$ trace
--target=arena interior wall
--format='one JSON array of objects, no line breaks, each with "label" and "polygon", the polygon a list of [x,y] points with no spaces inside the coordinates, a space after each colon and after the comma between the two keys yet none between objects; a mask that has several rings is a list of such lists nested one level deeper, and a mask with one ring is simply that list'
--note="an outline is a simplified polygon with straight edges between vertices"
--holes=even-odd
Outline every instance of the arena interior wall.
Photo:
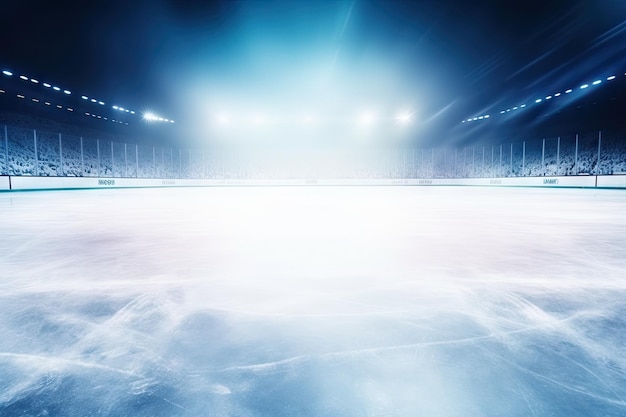
[{"label": "arena interior wall", "polygon": [[536,177],[478,178],[438,179],[334,179],[248,180],[190,179],[151,179],[117,178],[65,177],[5,176],[0,177],[0,190],[24,191],[30,190],[87,189],[113,188],[191,187],[240,186],[468,186],[513,187],[547,187],[570,188],[626,188],[626,175],[612,175],[608,176],[570,176]]}]

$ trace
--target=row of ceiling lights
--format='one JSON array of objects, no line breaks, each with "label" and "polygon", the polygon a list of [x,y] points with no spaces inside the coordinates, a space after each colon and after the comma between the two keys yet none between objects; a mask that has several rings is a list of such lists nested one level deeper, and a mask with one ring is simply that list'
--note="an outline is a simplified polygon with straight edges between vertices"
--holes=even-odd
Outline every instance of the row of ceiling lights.
[{"label": "row of ceiling lights", "polygon": [[[539,98],[534,101],[535,104],[537,104],[560,97],[563,95],[568,95],[574,92],[574,89],[571,88],[564,91],[564,93],[558,92],[552,95],[548,95],[543,98]],[[581,84],[578,88],[580,90],[584,90],[594,86],[597,86],[603,83],[603,79],[598,79],[590,83]],[[512,112],[526,108],[528,104],[521,104],[521,105],[512,107],[505,110],[500,111],[500,114],[504,114]],[[484,115],[463,120],[462,123],[471,122],[481,120],[489,119],[490,115],[486,114],[488,115]],[[606,81],[610,81],[615,80],[618,76],[612,75],[606,78]],[[626,72],[624,75],[626,76]]]},{"label": "row of ceiling lights", "polygon": [[[30,78],[25,75],[20,75],[19,78],[24,81],[29,81],[34,84],[40,84],[47,88],[50,88],[56,91],[62,92],[67,95],[71,95],[72,93],[70,90],[59,87],[46,82],[40,83],[40,81],[34,78]],[[107,104],[102,100],[98,99],[84,95],[82,95],[81,98],[86,101],[102,106],[104,106]],[[135,115],[136,111],[121,107],[113,104],[112,109],[114,110]],[[2,74],[8,77],[12,77],[14,75],[12,71],[8,70],[3,70]],[[161,121],[160,119],[155,121]]]},{"label": "row of ceiling lights", "polygon": [[[59,109],[65,109],[70,112],[72,112],[75,110],[71,107],[65,107],[61,104],[57,104],[53,105],[50,101],[41,100],[37,98],[31,98],[32,103],[41,103],[47,106],[51,107],[55,107]],[[26,100],[27,98],[25,95],[21,94],[17,94],[16,97],[20,100]],[[0,94],[6,94],[5,90],[0,89]]]},{"label": "row of ceiling lights", "polygon": [[[70,112],[74,112],[74,109],[71,107],[65,107],[60,104],[53,105],[51,102],[34,97],[29,100],[34,103],[40,103],[46,106],[53,107],[60,109],[65,109]],[[85,115],[88,116],[106,121],[109,121],[107,117],[86,112]],[[28,98],[23,94],[16,94],[16,97],[20,100],[25,100]],[[130,124],[115,119],[111,119],[110,121],[116,123],[128,125]],[[0,94],[6,94],[5,90],[0,89]]]}]

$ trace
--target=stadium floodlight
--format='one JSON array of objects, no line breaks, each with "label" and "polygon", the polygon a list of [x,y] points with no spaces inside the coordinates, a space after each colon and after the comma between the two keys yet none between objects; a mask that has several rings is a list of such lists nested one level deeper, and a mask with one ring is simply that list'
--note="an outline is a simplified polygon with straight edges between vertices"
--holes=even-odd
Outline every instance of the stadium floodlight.
[{"label": "stadium floodlight", "polygon": [[526,106],[526,104],[523,104],[519,107],[521,108],[525,108]]},{"label": "stadium floodlight", "polygon": [[93,98],[89,100],[92,102],[95,103],[97,102],[97,100]]},{"label": "stadium floodlight", "polygon": [[170,123],[175,123],[175,121],[174,120],[170,120]]},{"label": "stadium floodlight", "polygon": [[34,102],[38,103],[39,101],[39,99],[35,98],[30,99]]},{"label": "stadium floodlight", "polygon": [[143,114],[143,118],[148,121],[156,121],[158,120],[158,116],[150,112],[147,112]]},{"label": "stadium floodlight", "polygon": [[607,76],[607,81],[610,81],[615,79],[617,77],[613,75],[608,77]]},{"label": "stadium floodlight", "polygon": [[3,70],[2,73],[7,76],[13,76],[13,73],[11,71],[7,70]]},{"label": "stadium floodlight", "polygon": [[89,98],[86,96],[84,95],[80,97],[84,100],[88,100]]},{"label": "stadium floodlight", "polygon": [[406,125],[412,122],[413,117],[413,113],[407,111],[397,115],[395,119],[397,122],[403,125]]},{"label": "stadium floodlight", "polygon": [[62,106],[60,105],[55,106],[60,109],[62,109]]},{"label": "stadium floodlight", "polygon": [[512,110],[510,108],[506,110],[506,112],[510,112]]},{"label": "stadium floodlight", "polygon": [[483,120],[484,119],[484,115],[483,117],[482,115],[478,117],[479,120]]},{"label": "stadium floodlight", "polygon": [[580,89],[585,89],[589,87],[589,86],[588,84],[584,84],[580,86]]},{"label": "stadium floodlight", "polygon": [[45,105],[50,106],[51,104],[52,103],[45,101],[47,102],[44,102]]},{"label": "stadium floodlight", "polygon": [[37,84],[40,82],[36,79],[30,79],[31,82]]},{"label": "stadium floodlight", "polygon": [[118,110],[120,111],[124,111],[126,110],[122,107],[118,107]]},{"label": "stadium floodlight", "polygon": [[[130,113],[134,115],[135,113],[135,111],[131,111]],[[103,104],[104,104],[104,103],[103,102]]]},{"label": "stadium floodlight", "polygon": [[71,91],[67,90],[62,91],[64,92],[64,94],[70,95],[71,93]]},{"label": "stadium floodlight", "polygon": [[27,81],[28,81],[29,78],[27,76],[21,75],[20,74],[20,79]]},{"label": "stadium floodlight", "polygon": [[266,117],[263,115],[255,115],[254,117],[253,115],[252,122],[256,125],[262,125],[266,123],[267,121]]},{"label": "stadium floodlight", "polygon": [[69,108],[68,106],[67,111],[73,112],[74,111],[73,108]]},{"label": "stadium floodlight", "polygon": [[550,95],[546,97],[546,100],[548,100],[552,99],[552,96]]},{"label": "stadium floodlight", "polygon": [[501,114],[505,114],[506,112],[507,111],[503,110],[499,113]]},{"label": "stadium floodlight", "polygon": [[126,113],[130,113],[130,110],[126,109],[125,110]]},{"label": "stadium floodlight", "polygon": [[316,122],[316,118],[311,114],[305,114],[300,120],[302,124],[307,125],[312,125]]},{"label": "stadium floodlight", "polygon": [[217,115],[216,119],[219,125],[226,125],[230,123],[230,116],[224,113],[221,113]]},{"label": "stadium floodlight", "polygon": [[488,114],[483,117],[486,119],[490,118],[490,115]]},{"label": "stadium floodlight", "polygon": [[111,107],[116,110],[120,109],[119,108],[118,106],[114,105]]},{"label": "stadium floodlight", "polygon": [[542,101],[542,99],[538,99],[534,101],[536,102],[534,103],[541,103]]},{"label": "stadium floodlight", "polygon": [[4,94],[5,92],[5,90],[0,89],[0,94]]},{"label": "stadium floodlight", "polygon": [[43,86],[47,88],[51,88],[53,86],[50,84],[45,82],[44,81]]},{"label": "stadium floodlight", "polygon": [[512,108],[514,109],[512,110],[516,110],[519,108],[516,106]]},{"label": "stadium floodlight", "polygon": [[106,105],[105,104],[103,101],[99,101],[98,104],[102,105]]},{"label": "stadium floodlight", "polygon": [[26,97],[24,95],[18,94],[17,93],[17,97],[21,99],[23,99]]},{"label": "stadium floodlight", "polygon": [[373,113],[367,112],[362,114],[361,114],[358,120],[359,124],[362,126],[370,126],[375,123],[376,119],[376,117]]},{"label": "stadium floodlight", "polygon": [[562,94],[559,92],[555,94],[554,93],[554,97],[558,97]]},{"label": "stadium floodlight", "polygon": [[602,80],[597,80],[593,82],[592,85],[598,85],[602,83]]},{"label": "stadium floodlight", "polygon": [[564,92],[567,94],[569,94],[573,92],[573,90],[571,89],[569,89]]},{"label": "stadium floodlight", "polygon": [[58,87],[56,86],[51,87],[54,89],[52,90],[58,91],[62,90]]}]

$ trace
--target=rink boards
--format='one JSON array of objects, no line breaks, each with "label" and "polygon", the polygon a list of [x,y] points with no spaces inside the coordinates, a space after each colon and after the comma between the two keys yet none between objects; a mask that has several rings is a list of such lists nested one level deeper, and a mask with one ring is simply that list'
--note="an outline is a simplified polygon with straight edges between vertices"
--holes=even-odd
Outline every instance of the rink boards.
[{"label": "rink boards", "polygon": [[543,177],[487,178],[476,178],[446,179],[441,178],[427,179],[282,179],[249,180],[189,179],[143,179],[129,178],[63,177],[5,176],[0,176],[0,191],[50,190],[59,189],[137,188],[178,187],[259,186],[467,186],[512,187],[608,188],[626,188],[626,175],[610,175],[608,176],[565,176]]}]

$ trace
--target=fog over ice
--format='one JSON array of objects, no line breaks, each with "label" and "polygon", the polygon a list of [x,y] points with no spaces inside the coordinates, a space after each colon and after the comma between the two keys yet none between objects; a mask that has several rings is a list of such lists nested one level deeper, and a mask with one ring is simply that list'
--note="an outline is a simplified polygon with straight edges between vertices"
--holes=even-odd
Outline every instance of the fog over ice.
[{"label": "fog over ice", "polygon": [[269,187],[0,193],[0,415],[64,416],[68,415],[133,416],[503,416],[623,416],[626,412],[626,195],[616,190],[386,187]]}]

